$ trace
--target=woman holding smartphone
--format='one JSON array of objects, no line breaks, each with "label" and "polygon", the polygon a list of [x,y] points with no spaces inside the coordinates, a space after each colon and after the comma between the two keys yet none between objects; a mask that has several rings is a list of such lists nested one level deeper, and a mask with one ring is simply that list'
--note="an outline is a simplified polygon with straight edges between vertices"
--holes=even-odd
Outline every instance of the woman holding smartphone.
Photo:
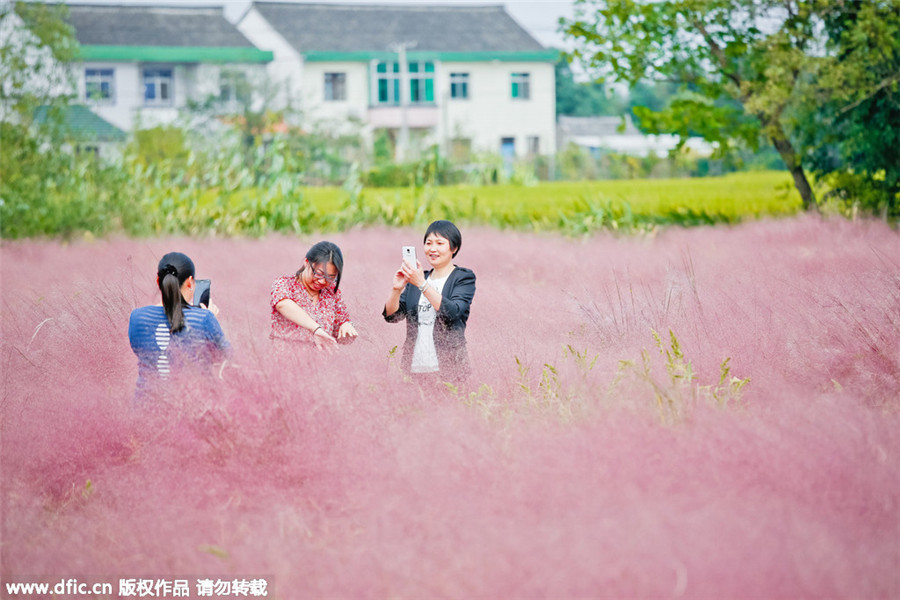
[{"label": "woman holding smartphone", "polygon": [[299,270],[292,276],[279,277],[273,284],[271,294],[271,339],[281,341],[299,343],[325,350],[332,349],[339,343],[348,343],[354,341],[357,335],[339,288],[343,266],[343,258],[340,248],[332,242],[321,241],[310,248]]},{"label": "woman holding smartphone", "polygon": [[188,256],[179,252],[170,252],[162,257],[158,264],[157,283],[162,299],[161,304],[141,307],[132,311],[129,322],[129,338],[131,346],[138,359],[138,375],[135,399],[141,400],[175,375],[210,374],[212,365],[230,357],[232,349],[225,337],[216,317],[218,310],[213,304],[196,306],[193,302],[196,288],[194,264]]},{"label": "woman holding smartphone", "polygon": [[453,260],[461,248],[462,238],[459,230],[451,221],[439,220],[430,224],[424,235],[424,256],[431,268],[425,272],[420,261],[404,259],[393,277],[391,291],[384,308],[383,315],[387,322],[395,322],[406,319],[406,336],[402,359],[402,367],[420,381],[449,381],[460,384],[468,375],[470,370],[465,335],[466,326],[475,292],[476,277],[472,270],[454,265]]}]

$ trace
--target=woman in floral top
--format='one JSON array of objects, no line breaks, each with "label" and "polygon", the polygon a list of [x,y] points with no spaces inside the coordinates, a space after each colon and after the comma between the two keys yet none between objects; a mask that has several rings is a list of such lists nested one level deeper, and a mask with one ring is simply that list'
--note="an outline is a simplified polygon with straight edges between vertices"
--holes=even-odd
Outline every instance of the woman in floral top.
[{"label": "woman in floral top", "polygon": [[312,344],[321,349],[331,349],[339,342],[352,342],[358,335],[350,320],[350,316],[339,290],[343,261],[342,254],[338,246],[330,242],[322,241],[310,248],[301,267],[294,276],[279,277],[273,284],[271,295],[271,339]]}]

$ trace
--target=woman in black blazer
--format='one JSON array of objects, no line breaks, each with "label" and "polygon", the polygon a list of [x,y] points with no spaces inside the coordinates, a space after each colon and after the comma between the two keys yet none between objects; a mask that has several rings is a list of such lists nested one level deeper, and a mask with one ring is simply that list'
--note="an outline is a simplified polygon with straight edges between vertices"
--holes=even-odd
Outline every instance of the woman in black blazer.
[{"label": "woman in black blazer", "polygon": [[425,272],[419,260],[414,265],[404,260],[393,278],[391,292],[385,305],[383,315],[387,322],[408,321],[402,360],[403,369],[422,380],[445,380],[460,384],[468,375],[470,370],[465,335],[466,325],[475,291],[476,276],[471,270],[454,265],[452,261],[461,247],[461,233],[451,221],[439,220],[429,225],[424,237],[424,256],[433,269]]}]

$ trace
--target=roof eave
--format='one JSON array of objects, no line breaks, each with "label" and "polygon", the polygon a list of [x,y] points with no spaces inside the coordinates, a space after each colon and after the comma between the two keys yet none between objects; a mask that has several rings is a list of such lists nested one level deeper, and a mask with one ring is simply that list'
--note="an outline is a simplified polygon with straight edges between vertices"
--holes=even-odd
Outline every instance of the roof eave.
[{"label": "roof eave", "polygon": [[[550,62],[555,63],[559,58],[559,51],[552,49],[529,51],[482,51],[460,52],[422,51],[411,51],[407,53],[408,60],[438,60],[442,62]],[[306,61],[311,62],[365,62],[371,60],[389,60],[397,58],[397,53],[389,51],[300,51]]]},{"label": "roof eave", "polygon": [[87,45],[81,45],[78,58],[83,61],[127,61],[193,63],[270,63],[274,57],[273,52],[251,47],[158,46]]}]

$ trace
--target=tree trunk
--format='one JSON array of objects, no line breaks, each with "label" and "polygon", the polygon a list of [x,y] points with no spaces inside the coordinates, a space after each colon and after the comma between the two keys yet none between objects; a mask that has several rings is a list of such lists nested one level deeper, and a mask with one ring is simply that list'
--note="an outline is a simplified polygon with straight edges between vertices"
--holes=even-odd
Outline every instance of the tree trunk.
[{"label": "tree trunk", "polygon": [[818,206],[812,189],[806,176],[800,159],[790,141],[779,131],[778,135],[772,137],[772,142],[791,174],[796,188],[800,194],[804,210],[818,212]]}]

